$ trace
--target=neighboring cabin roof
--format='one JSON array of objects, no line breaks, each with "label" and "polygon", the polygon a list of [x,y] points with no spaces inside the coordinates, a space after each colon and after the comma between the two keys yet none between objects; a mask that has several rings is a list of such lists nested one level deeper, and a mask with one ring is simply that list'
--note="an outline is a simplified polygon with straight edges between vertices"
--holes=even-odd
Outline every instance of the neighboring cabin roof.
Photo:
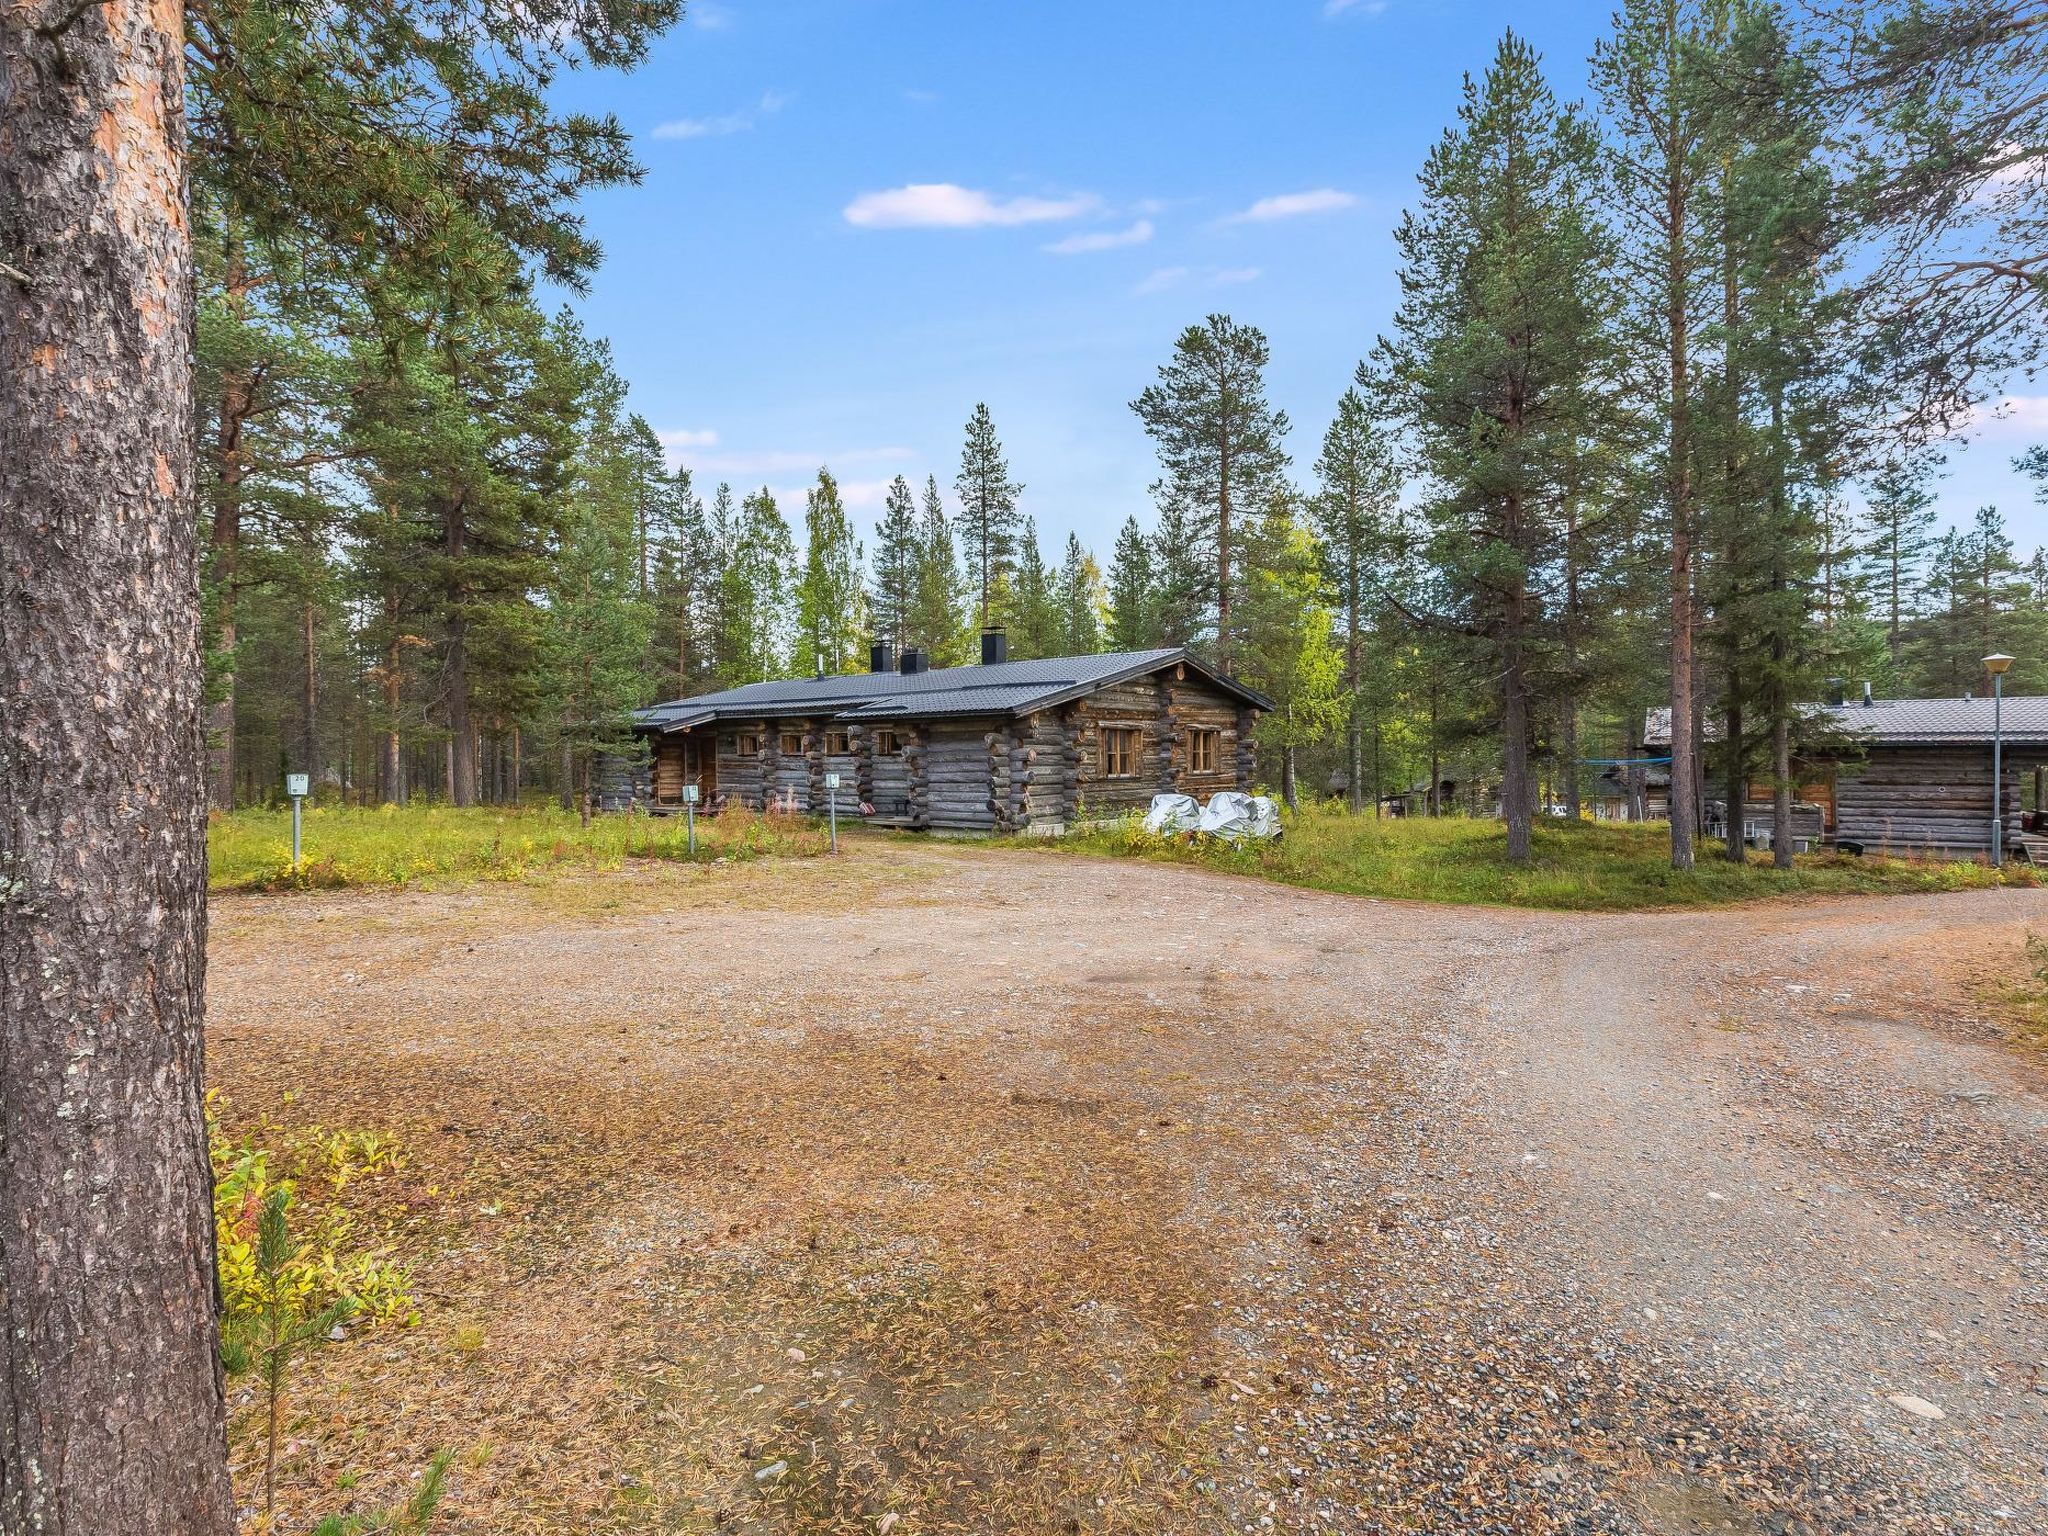
[{"label": "neighboring cabin roof", "polygon": [[653,735],[720,721],[822,716],[850,722],[940,717],[1022,715],[1083,696],[1104,687],[1179,664],[1226,693],[1258,709],[1273,709],[1273,701],[1188,657],[1181,647],[1143,651],[1042,659],[935,669],[913,674],[872,672],[764,682],[657,705],[636,713],[636,729]]},{"label": "neighboring cabin roof", "polygon": [[[1858,700],[1839,705],[1805,704],[1799,709],[1839,731],[1874,744],[1901,745],[1990,745],[1993,734],[1994,700],[1987,697],[1919,699],[1875,699],[1868,705]],[[1999,727],[2004,741],[2014,745],[2048,745],[2048,696],[2008,696],[2003,701]],[[1671,740],[1669,707],[1653,709],[1647,712],[1643,743],[1646,748],[1668,748]]]}]

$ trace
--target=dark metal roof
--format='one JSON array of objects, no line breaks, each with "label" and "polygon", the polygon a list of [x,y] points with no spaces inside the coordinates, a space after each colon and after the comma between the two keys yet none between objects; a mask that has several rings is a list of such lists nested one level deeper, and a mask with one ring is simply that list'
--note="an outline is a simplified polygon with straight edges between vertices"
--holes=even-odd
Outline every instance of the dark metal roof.
[{"label": "dark metal roof", "polygon": [[1177,647],[936,669],[910,675],[895,671],[763,682],[652,706],[636,714],[636,729],[649,734],[680,730],[718,721],[818,716],[858,721],[1025,714],[1075,699],[1109,685],[1180,664],[1254,708],[1273,709],[1273,701],[1188,657],[1184,649]]},{"label": "dark metal roof", "polygon": [[[1867,705],[1858,699],[1839,705],[1812,704],[1799,706],[1808,716],[1844,733],[1878,745],[1990,745],[1993,737],[1994,700],[1986,697],[1925,699],[1874,699]],[[1999,728],[2007,744],[2026,746],[2048,745],[2048,696],[2007,696],[2003,701]],[[1668,747],[1670,740],[1669,708],[1650,709],[1645,722],[1644,744],[1648,747]]]}]

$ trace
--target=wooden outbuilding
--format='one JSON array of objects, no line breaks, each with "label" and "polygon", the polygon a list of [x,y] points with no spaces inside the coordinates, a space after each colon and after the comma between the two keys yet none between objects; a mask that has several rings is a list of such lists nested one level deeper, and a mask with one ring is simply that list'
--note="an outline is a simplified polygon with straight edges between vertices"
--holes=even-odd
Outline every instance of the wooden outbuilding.
[{"label": "wooden outbuilding", "polygon": [[697,785],[703,810],[731,804],[822,814],[828,805],[827,776],[838,775],[837,814],[904,828],[973,832],[1058,832],[1080,822],[1146,807],[1158,792],[1180,792],[1203,798],[1219,790],[1250,788],[1256,769],[1252,727],[1271,701],[1175,648],[1024,661],[1007,661],[1002,634],[984,634],[982,665],[931,669],[914,649],[897,658],[888,645],[875,646],[870,672],[758,683],[654,706],[639,713],[634,727],[652,746],[649,808],[660,813],[682,809],[685,785]]},{"label": "wooden outbuilding", "polygon": [[[1862,700],[1803,706],[1805,736],[1841,744],[1829,754],[1812,749],[1794,766],[1801,782],[1796,798],[1819,809],[1827,843],[1903,855],[1951,859],[1983,859],[1989,856],[1994,802],[1992,776],[1994,701],[1985,697],[1888,699],[1866,695]],[[2011,849],[2021,847],[2023,800],[2030,800],[2037,816],[2048,806],[2043,777],[2048,775],[2048,697],[2017,696],[2004,698],[2000,718],[2002,768],[1997,803]],[[1652,710],[1644,733],[1647,752],[1669,752],[1669,710]],[[1751,785],[1746,818],[1769,820],[1769,785]]]}]

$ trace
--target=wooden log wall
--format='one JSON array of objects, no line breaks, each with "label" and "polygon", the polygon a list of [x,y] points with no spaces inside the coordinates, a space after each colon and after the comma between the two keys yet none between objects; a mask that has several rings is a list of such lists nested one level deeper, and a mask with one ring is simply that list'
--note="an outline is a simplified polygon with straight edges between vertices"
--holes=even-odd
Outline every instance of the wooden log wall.
[{"label": "wooden log wall", "polygon": [[[1966,746],[1870,747],[1865,762],[1843,768],[1835,785],[1836,838],[1895,853],[1970,856],[1988,855],[1992,806],[1990,747]],[[2002,813],[2008,821],[2020,810],[2020,778],[2040,754],[2008,753],[2001,788]]]},{"label": "wooden log wall", "polygon": [[[999,810],[1008,795],[1007,730],[1001,722],[938,723],[919,733],[926,738],[920,749],[917,782],[922,791],[924,816],[917,824],[937,830],[996,831]],[[994,778],[997,761],[1003,763],[1000,783]]]},{"label": "wooden log wall", "polygon": [[1040,712],[1010,725],[1007,735],[1007,773],[1008,793],[1002,816],[1005,831],[1061,831],[1073,820],[1073,807],[1079,781],[1079,754],[1074,742],[1072,708],[1057,708]]},{"label": "wooden log wall", "polygon": [[[734,803],[758,810],[764,803],[764,787],[767,782],[769,754],[773,746],[769,734],[774,728],[774,721],[721,723],[717,728],[716,771],[718,790]],[[762,756],[740,757],[738,747],[741,734],[754,733],[762,743]]]}]

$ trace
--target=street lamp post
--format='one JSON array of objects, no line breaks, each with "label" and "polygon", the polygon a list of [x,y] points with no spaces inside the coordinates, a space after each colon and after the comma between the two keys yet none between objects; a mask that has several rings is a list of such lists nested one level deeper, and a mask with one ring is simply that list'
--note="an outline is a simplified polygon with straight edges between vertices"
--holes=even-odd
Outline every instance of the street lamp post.
[{"label": "street lamp post", "polygon": [[1994,697],[1991,851],[1991,859],[1994,869],[2002,868],[2003,850],[2002,800],[2002,696],[2003,678],[2015,658],[2001,652],[1984,657],[1982,663],[1993,679]]}]

